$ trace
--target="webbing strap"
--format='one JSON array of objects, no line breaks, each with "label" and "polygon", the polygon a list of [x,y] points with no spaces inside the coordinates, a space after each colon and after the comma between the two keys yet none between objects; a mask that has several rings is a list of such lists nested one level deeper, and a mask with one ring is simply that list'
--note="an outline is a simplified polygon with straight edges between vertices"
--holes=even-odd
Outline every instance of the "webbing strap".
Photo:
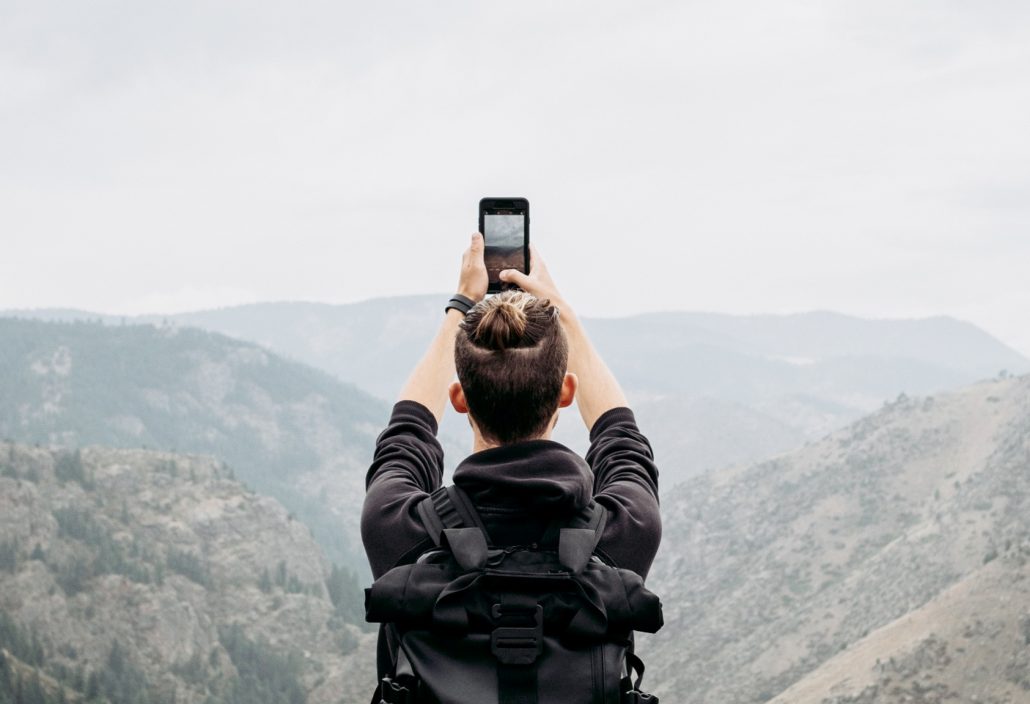
[{"label": "webbing strap", "polygon": [[486,527],[474,505],[469,497],[463,490],[456,486],[452,485],[445,487],[446,495],[450,502],[461,518],[465,527],[474,527],[478,528],[488,535]]},{"label": "webbing strap", "polygon": [[[645,669],[644,664],[634,651],[633,639],[631,634],[625,657],[626,669],[626,674],[622,679],[621,704],[659,704],[658,697],[640,690]],[[636,680],[632,679],[636,672]]]},{"label": "webbing strap", "polygon": [[622,692],[621,699],[621,704],[659,704],[659,698],[651,694],[635,690]]},{"label": "webbing strap", "polygon": [[593,499],[582,511],[570,520],[557,518],[550,523],[541,540],[544,545],[552,545],[557,543],[560,563],[574,574],[578,574],[585,568],[601,539],[607,520],[607,510]]},{"label": "webbing strap", "polygon": [[592,548],[599,542],[607,521],[607,510],[592,499],[589,504],[571,519],[564,517],[555,518],[549,525],[541,539],[543,545],[552,545],[557,544],[561,528],[578,528],[596,530],[596,540]]},{"label": "webbing strap", "polygon": [[466,493],[455,486],[445,486],[433,491],[429,497],[418,504],[417,511],[433,542],[438,547],[442,547],[442,534],[445,529],[468,528],[479,528],[489,543],[489,535],[482,520]]}]

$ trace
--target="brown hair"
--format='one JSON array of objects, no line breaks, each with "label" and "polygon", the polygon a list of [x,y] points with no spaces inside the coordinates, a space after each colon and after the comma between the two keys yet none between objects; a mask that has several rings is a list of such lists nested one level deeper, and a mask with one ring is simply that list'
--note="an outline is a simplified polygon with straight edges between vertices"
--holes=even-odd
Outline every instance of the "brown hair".
[{"label": "brown hair", "polygon": [[561,389],[568,363],[568,342],[558,316],[558,309],[547,299],[539,299],[524,291],[510,290],[499,293],[476,304],[461,322],[455,345],[456,370],[471,414],[487,442],[506,444],[538,437],[544,433],[559,403]]}]

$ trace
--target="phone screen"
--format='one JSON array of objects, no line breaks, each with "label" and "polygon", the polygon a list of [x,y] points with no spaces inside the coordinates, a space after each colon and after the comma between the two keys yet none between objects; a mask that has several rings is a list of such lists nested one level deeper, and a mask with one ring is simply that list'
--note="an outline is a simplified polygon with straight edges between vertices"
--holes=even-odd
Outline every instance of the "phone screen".
[{"label": "phone screen", "polygon": [[491,284],[498,284],[501,289],[509,287],[505,282],[500,282],[499,274],[501,270],[510,268],[525,272],[527,269],[525,261],[525,213],[494,213],[486,212],[484,216],[484,258]]}]

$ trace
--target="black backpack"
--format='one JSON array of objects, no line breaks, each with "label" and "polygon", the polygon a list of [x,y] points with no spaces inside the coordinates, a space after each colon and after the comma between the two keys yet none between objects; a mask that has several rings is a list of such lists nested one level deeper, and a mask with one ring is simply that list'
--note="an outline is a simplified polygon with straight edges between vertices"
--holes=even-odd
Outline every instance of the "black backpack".
[{"label": "black backpack", "polygon": [[419,514],[435,546],[421,555],[415,563],[396,566],[365,589],[367,621],[385,624],[384,632],[396,657],[392,670],[381,682],[372,704],[657,704],[658,699],[639,690],[644,667],[633,651],[633,631],[656,632],[663,624],[660,599],[645,588],[641,577],[632,571],[611,566],[594,554],[606,520],[606,511],[594,501],[573,519],[553,520],[538,544],[494,547],[480,517],[466,494],[455,486],[442,487],[418,505]]}]

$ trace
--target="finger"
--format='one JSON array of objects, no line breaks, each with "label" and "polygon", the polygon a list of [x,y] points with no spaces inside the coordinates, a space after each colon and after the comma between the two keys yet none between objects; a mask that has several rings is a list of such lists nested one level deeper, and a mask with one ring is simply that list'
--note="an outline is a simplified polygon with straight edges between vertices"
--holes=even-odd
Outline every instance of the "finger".
[{"label": "finger", "polygon": [[478,232],[473,234],[469,250],[472,257],[479,259],[483,258],[485,250],[485,245],[483,236]]}]

